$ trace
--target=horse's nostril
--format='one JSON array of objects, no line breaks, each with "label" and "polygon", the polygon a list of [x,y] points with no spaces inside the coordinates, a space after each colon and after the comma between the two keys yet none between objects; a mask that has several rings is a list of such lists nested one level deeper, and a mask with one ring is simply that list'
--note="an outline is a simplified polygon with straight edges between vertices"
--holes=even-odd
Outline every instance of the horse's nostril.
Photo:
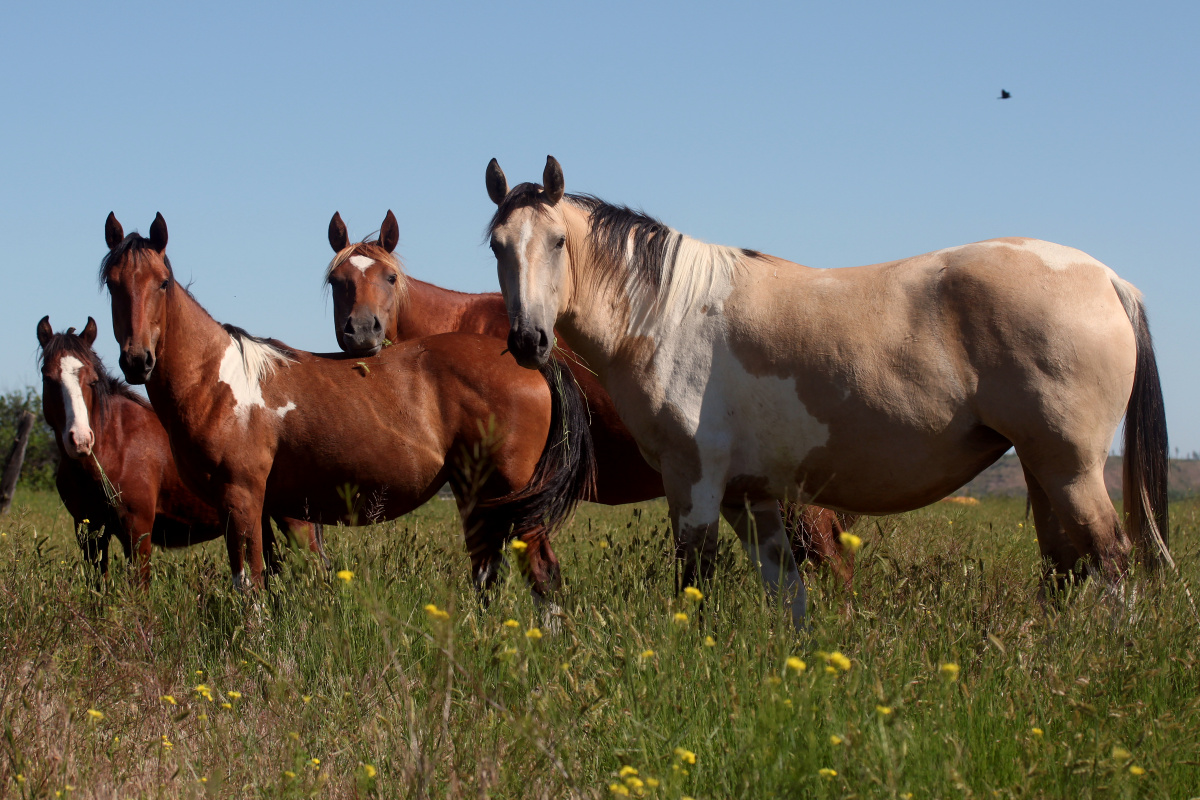
[{"label": "horse's nostril", "polygon": [[544,330],[539,330],[539,350],[544,350],[548,348],[549,342],[547,334]]},{"label": "horse's nostril", "polygon": [[348,318],[345,325],[343,329],[343,333],[350,335],[354,335],[354,328],[353,321]]},{"label": "horse's nostril", "polygon": [[376,316],[374,319],[374,332],[380,332],[382,329],[381,323]]}]

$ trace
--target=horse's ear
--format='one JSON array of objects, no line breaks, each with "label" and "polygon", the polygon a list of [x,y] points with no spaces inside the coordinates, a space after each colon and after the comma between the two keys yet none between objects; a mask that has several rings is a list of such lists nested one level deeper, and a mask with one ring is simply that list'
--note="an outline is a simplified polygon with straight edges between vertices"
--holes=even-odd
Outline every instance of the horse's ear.
[{"label": "horse's ear", "polygon": [[98,330],[95,320],[90,315],[86,324],[80,335],[80,337],[88,347],[92,347],[96,339]]},{"label": "horse's ear", "polygon": [[390,253],[393,252],[398,243],[399,236],[398,223],[394,213],[389,209],[386,215],[380,230],[379,242],[386,252]]},{"label": "horse's ear", "polygon": [[44,349],[53,336],[53,328],[50,326],[48,315],[42,318],[37,325],[37,335],[39,343]]},{"label": "horse's ear", "polygon": [[105,227],[105,239],[110,251],[116,247],[124,238],[123,228],[115,216],[115,212],[110,212],[106,220]]},{"label": "horse's ear", "polygon": [[486,184],[489,197],[495,204],[500,205],[508,193],[508,187],[506,178],[498,163],[497,159],[493,158],[488,164],[486,172]]},{"label": "horse's ear", "polygon": [[331,246],[335,253],[340,252],[349,245],[348,234],[346,227],[339,213],[335,211],[328,228],[328,239]]},{"label": "horse's ear", "polygon": [[565,183],[562,169],[558,161],[552,156],[548,155],[543,175],[543,186],[544,192],[551,205],[557,204],[564,194]]},{"label": "horse's ear", "polygon": [[150,243],[153,249],[160,253],[164,252],[166,248],[168,240],[167,226],[161,213],[156,213],[155,219],[151,225],[150,232]]}]

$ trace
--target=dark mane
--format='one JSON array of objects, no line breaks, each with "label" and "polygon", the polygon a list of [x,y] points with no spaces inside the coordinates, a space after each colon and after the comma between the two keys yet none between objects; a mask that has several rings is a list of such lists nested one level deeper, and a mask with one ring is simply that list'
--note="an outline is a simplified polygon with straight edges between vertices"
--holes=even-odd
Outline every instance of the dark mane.
[{"label": "dark mane", "polygon": [[98,354],[74,333],[74,327],[63,333],[55,333],[45,347],[40,350],[38,362],[39,370],[47,363],[69,355],[89,364],[100,379],[93,388],[95,407],[95,420],[94,427],[98,429],[102,426],[113,398],[122,398],[133,402],[145,408],[150,408],[149,402],[143,397],[135,392],[119,377],[109,374]]},{"label": "dark mane", "polygon": [[[148,239],[135,232],[129,234],[114,248],[105,255],[100,264],[98,279],[103,288],[110,268],[128,256],[136,258],[141,254],[147,252],[156,252]],[[161,256],[163,262],[171,276],[173,282],[175,277],[168,257],[164,252]]]}]

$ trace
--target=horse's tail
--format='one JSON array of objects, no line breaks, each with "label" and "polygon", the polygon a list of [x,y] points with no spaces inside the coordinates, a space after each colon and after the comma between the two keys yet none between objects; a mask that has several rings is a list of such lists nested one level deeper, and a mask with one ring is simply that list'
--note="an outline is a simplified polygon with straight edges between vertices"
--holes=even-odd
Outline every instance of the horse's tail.
[{"label": "horse's tail", "polygon": [[548,536],[557,531],[569,518],[580,500],[595,498],[596,469],[587,406],[572,374],[555,358],[539,369],[547,382],[551,395],[551,421],[546,443],[527,487],[494,502],[498,505],[502,503],[512,526],[512,535],[517,536],[542,528]]},{"label": "horse's tail", "polygon": [[1127,532],[1137,549],[1142,562],[1149,567],[1175,566],[1169,551],[1168,486],[1169,454],[1164,403],[1154,350],[1143,301],[1139,292],[1124,280],[1114,279],[1113,283],[1135,332],[1136,342],[1136,362],[1133,387],[1126,411],[1123,465],[1123,500]]}]

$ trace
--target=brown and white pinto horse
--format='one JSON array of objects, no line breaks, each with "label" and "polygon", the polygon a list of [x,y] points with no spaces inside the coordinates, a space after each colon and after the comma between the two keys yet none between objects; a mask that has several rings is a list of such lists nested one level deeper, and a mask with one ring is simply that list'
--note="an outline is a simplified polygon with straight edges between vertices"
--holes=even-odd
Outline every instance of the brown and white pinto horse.
[{"label": "brown and white pinto horse", "polygon": [[[776,498],[815,498],[834,509],[877,514],[915,509],[953,492],[1014,445],[1025,471],[1042,553],[1063,573],[1082,559],[1112,583],[1127,574],[1132,539],[1143,559],[1154,564],[1167,555],[1166,425],[1156,364],[1141,294],[1104,265],[1078,250],[1031,239],[998,239],[872,266],[832,270],[807,268],[772,256],[696,241],[645,215],[589,196],[565,195],[562,168],[548,157],[542,186],[526,183],[510,189],[495,159],[486,169],[486,190],[498,207],[489,228],[511,326],[508,345],[520,363],[534,368],[550,355],[556,330],[594,368],[647,458],[662,471],[686,580],[709,570],[717,515],[722,513],[745,540],[756,523],[761,568],[767,584],[793,594],[793,619],[803,620],[805,592],[783,534]],[[1110,443],[1124,413],[1126,530],[1104,487],[1102,470]]]},{"label": "brown and white pinto horse", "polygon": [[[151,544],[174,549],[212,540],[224,535],[217,512],[183,484],[173,459],[165,429],[145,399],[132,392],[123,381],[108,374],[92,346],[98,333],[96,323],[90,316],[81,333],[54,333],[46,316],[37,325],[43,383],[43,414],[54,432],[60,456],[56,474],[56,489],[72,518],[86,559],[107,575],[109,538],[115,534],[129,560],[136,558],[141,585],[149,585]],[[320,527],[276,516],[275,522],[284,533],[298,534],[303,531],[313,552],[324,558]],[[267,557],[274,559],[270,521],[265,514],[262,520]],[[112,505],[103,487],[101,468],[118,495]]]},{"label": "brown and white pinto horse", "polygon": [[101,279],[110,291],[121,369],[130,383],[144,383],[165,427],[185,481],[221,511],[234,582],[243,584],[245,558],[254,584],[261,585],[263,568],[260,515],[264,502],[290,515],[315,521],[359,523],[395,518],[426,502],[448,480],[458,500],[476,582],[482,589],[494,578],[506,539],[519,535],[529,546],[521,563],[538,598],[557,586],[559,568],[547,540],[591,487],[593,464],[582,401],[571,382],[558,379],[556,361],[539,374],[520,368],[493,338],[449,333],[397,345],[369,358],[328,357],[297,351],[216,322],[175,279],[165,252],[168,229],[158,214],[147,237],[125,233],[110,213],[105,230],[109,252],[101,264]]},{"label": "brown and white pinto horse", "polygon": [[[376,354],[385,344],[453,331],[476,333],[504,340],[510,331],[504,301],[499,293],[474,294],[452,291],[408,276],[394,251],[400,237],[396,216],[389,209],[375,241],[351,242],[340,214],[334,213],[327,234],[335,255],[324,275],[333,297],[335,334],[340,349],[358,356]],[[593,372],[581,363],[578,357],[560,343],[564,358],[587,401],[597,469],[595,501],[613,506],[663,497],[662,476],[645,462],[632,435],[621,421],[613,402]],[[845,585],[852,576],[852,557],[844,552],[838,537],[854,522],[854,515],[839,515],[818,506],[805,505],[792,511],[788,520],[797,561],[827,562]]]}]

